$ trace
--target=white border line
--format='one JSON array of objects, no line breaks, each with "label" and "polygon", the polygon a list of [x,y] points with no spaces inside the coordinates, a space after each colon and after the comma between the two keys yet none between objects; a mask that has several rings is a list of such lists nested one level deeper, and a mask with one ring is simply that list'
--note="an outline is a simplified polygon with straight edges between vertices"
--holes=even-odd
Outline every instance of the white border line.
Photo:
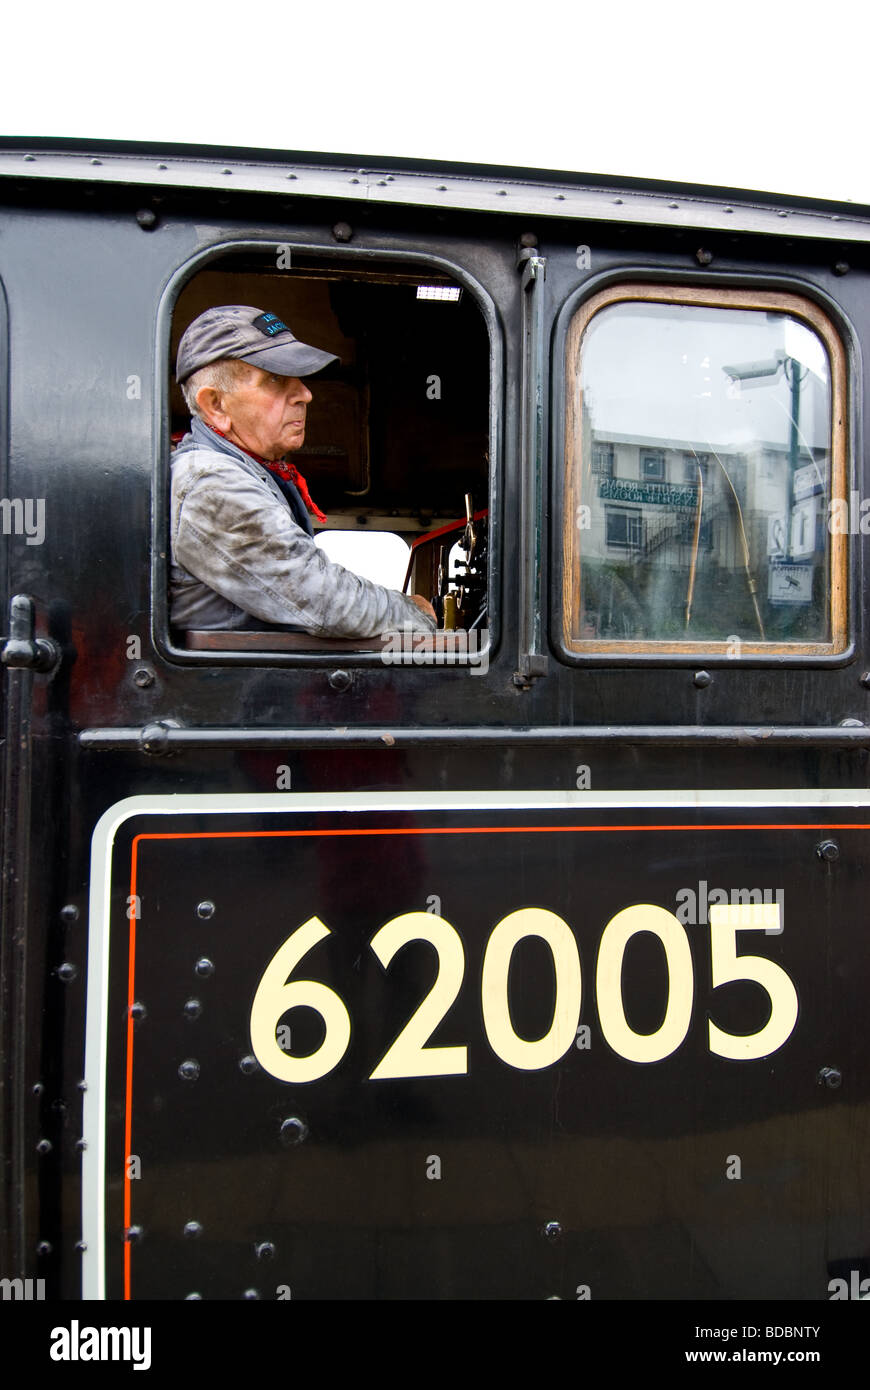
[{"label": "white border line", "polygon": [[602,791],[519,791],[315,793],[141,795],[115,802],[101,817],[92,834],[88,940],[85,1080],[87,1085],[83,1105],[82,1234],[85,1245],[82,1264],[82,1298],[88,1300],[105,1299],[105,1148],[106,1060],[109,969],[109,928],[112,852],[119,827],[138,815],[301,813],[315,811],[350,813],[362,811],[489,810],[515,811],[558,810],[575,811],[660,808],[664,810],[799,807],[862,807],[870,804],[870,790],[773,788],[769,789],[726,789],[710,793],[688,790]]}]

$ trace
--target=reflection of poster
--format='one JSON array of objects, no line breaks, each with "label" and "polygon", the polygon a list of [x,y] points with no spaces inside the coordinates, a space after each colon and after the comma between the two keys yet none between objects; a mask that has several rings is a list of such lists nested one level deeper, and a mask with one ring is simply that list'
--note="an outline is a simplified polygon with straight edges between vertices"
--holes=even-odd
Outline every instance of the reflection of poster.
[{"label": "reflection of poster", "polygon": [[792,603],[809,604],[812,600],[813,567],[809,565],[780,564],[771,566],[769,573],[769,601],[773,603]]},{"label": "reflection of poster", "polygon": [[798,504],[793,508],[792,519],[791,552],[794,556],[812,555],[816,547],[816,528],[815,524],[816,508],[815,498],[810,498]]},{"label": "reflection of poster", "polygon": [[796,469],[794,476],[794,496],[796,500],[808,497],[823,490],[824,482],[819,465],[812,463]]},{"label": "reflection of poster", "polygon": [[787,528],[787,518],[785,513],[771,515],[768,519],[768,535],[767,552],[768,556],[784,555],[786,550]]}]

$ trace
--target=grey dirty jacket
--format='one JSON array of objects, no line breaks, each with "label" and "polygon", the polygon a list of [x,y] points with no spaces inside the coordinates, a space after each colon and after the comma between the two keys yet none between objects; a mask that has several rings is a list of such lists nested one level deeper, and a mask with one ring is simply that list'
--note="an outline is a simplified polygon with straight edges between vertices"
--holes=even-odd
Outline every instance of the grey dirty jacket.
[{"label": "grey dirty jacket", "polygon": [[369,637],[411,625],[418,631],[433,631],[436,623],[403,594],[377,585],[330,561],[294,517],[289,504],[272,475],[252,458],[194,418],[193,427],[172,457],[170,622],[179,629],[236,629],[250,625],[249,615],[266,622],[293,626],[324,637]]}]

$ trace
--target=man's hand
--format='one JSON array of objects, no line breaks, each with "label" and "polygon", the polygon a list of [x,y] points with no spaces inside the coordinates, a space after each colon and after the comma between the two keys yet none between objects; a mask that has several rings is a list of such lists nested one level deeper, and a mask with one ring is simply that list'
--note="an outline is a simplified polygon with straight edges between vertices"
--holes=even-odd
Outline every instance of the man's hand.
[{"label": "man's hand", "polygon": [[408,595],[414,604],[420,609],[434,620],[436,617],[435,611],[431,603],[420,595],[416,594]]}]

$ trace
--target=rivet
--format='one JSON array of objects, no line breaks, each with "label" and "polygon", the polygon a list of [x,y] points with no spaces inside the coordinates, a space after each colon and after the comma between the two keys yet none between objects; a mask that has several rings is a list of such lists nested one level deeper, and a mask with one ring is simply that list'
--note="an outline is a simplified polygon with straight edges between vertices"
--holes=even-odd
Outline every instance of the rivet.
[{"label": "rivet", "polygon": [[181,1079],[190,1081],[198,1079],[200,1072],[200,1065],[196,1059],[187,1059],[178,1066],[178,1074]]},{"label": "rivet", "polygon": [[159,171],[166,171],[169,167],[165,164],[159,164],[157,167]]},{"label": "rivet", "polygon": [[844,276],[849,273],[850,267],[849,263],[844,261],[839,261],[833,265],[833,273],[838,276]]},{"label": "rivet", "polygon": [[733,207],[728,206],[723,209],[724,214],[733,214]]},{"label": "rivet", "polygon": [[824,1067],[820,1069],[817,1078],[817,1084],[823,1085],[829,1089],[838,1089],[842,1083],[842,1074],[839,1068],[829,1067]]},{"label": "rivet", "polygon": [[98,166],[102,165],[102,160],[96,158],[92,158],[90,162],[92,166]]},{"label": "rivet", "polygon": [[32,1090],[32,1094],[36,1096],[43,1095],[44,1087],[42,1083],[37,1082],[33,1085]]},{"label": "rivet", "polygon": [[387,180],[385,179],[380,179],[382,180],[378,180],[378,185],[376,186],[387,186]]},{"label": "rivet", "polygon": [[210,977],[214,972],[215,967],[212,961],[206,957],[202,957],[197,960],[194,968],[197,975],[203,978]]},{"label": "rivet", "polygon": [[191,1220],[185,1223],[183,1230],[184,1236],[189,1239],[195,1239],[201,1237],[203,1230],[203,1226],[198,1220]]},{"label": "rivet", "polygon": [[299,1117],[293,1116],[282,1121],[280,1128],[280,1141],[286,1147],[294,1146],[301,1143],[308,1137],[309,1129],[304,1120]]},{"label": "rivet", "polygon": [[711,684],[712,678],[709,672],[705,670],[698,670],[695,674],[693,678],[694,685],[699,688],[705,688]]},{"label": "rivet", "polygon": [[239,1068],[242,1073],[246,1075],[251,1075],[259,1070],[259,1064],[256,1058],[249,1054],[242,1057],[239,1061]]},{"label": "rivet", "polygon": [[819,858],[827,862],[834,862],[839,858],[840,852],[839,845],[833,840],[827,839],[820,842],[816,847],[816,853]]},{"label": "rivet", "polygon": [[865,727],[864,723],[859,719],[852,717],[845,717],[838,722],[838,727],[849,728],[861,728]]},{"label": "rivet", "polygon": [[81,1092],[85,1092],[88,1088],[88,1083],[84,1080],[80,1080],[77,1084],[77,1089]]},{"label": "rivet", "polygon": [[268,1260],[273,1258],[275,1254],[275,1247],[273,1243],[269,1241],[265,1241],[255,1245],[255,1255],[257,1259],[264,1260]]},{"label": "rivet", "polygon": [[695,252],[695,257],[699,264],[703,266],[709,265],[713,259],[713,254],[708,249],[700,248]]},{"label": "rivet", "polygon": [[337,222],[332,229],[332,233],[335,240],[339,242],[348,242],[353,235],[353,228],[346,222]]},{"label": "rivet", "polygon": [[438,187],[437,185],[436,191],[447,191],[447,186],[443,185],[439,185]]},{"label": "rivet", "polygon": [[81,1253],[85,1252],[88,1248],[87,1243],[83,1240],[78,1240],[75,1244],[75,1250]]},{"label": "rivet", "polygon": [[62,921],[67,924],[76,922],[79,918],[79,910],[77,906],[73,904],[66,904],[61,909],[59,914]]},{"label": "rivet", "polygon": [[550,1221],[543,1227],[543,1234],[549,1241],[554,1242],[562,1235],[562,1228],[559,1222],[555,1221]]},{"label": "rivet", "polygon": [[538,245],[538,236],[533,232],[523,232],[519,238],[519,245],[523,248],[536,248]]},{"label": "rivet", "polygon": [[864,671],[859,678],[859,683],[866,688],[870,686],[870,671]]},{"label": "rivet", "polygon": [[136,220],[139,226],[144,230],[152,230],[156,227],[158,219],[156,214],[153,209],[145,208],[137,211],[136,216]]},{"label": "rivet", "polygon": [[63,1099],[57,1097],[51,1104],[51,1110],[56,1113],[63,1114],[66,1112],[66,1104]]},{"label": "rivet", "polygon": [[354,177],[348,181],[353,185],[358,185],[360,181],[358,178]]},{"label": "rivet", "polygon": [[679,204],[676,202],[672,202],[668,205],[671,210],[676,210],[679,208]]},{"label": "rivet", "polygon": [[60,980],[65,983],[73,982],[78,974],[76,966],[70,962],[63,962],[57,969],[57,975]]},{"label": "rivet", "polygon": [[286,176],[288,180],[293,181],[297,180],[298,176],[294,173],[290,173]]},{"label": "rivet", "polygon": [[36,1143],[36,1150],[40,1155],[44,1156],[50,1153],[53,1147],[50,1140],[43,1138]]},{"label": "rivet", "polygon": [[138,1225],[132,1225],[125,1229],[124,1236],[125,1242],[132,1243],[137,1243],[143,1238],[143,1228]]},{"label": "rivet", "polygon": [[196,1019],[202,1014],[202,1005],[200,1000],[193,998],[189,998],[185,1003],[183,1007],[184,1016],[192,1021]]},{"label": "rivet", "polygon": [[79,1138],[76,1142],[75,1148],[79,1152],[84,1152],[88,1146],[87,1141],[83,1138]]},{"label": "rivet", "polygon": [[147,1017],[147,1008],[142,1002],[136,1001],[130,1006],[129,1011],[131,1017],[136,1021],[140,1021]]},{"label": "rivet", "polygon": [[331,689],[335,691],[340,692],[347,690],[352,685],[352,677],[350,673],[344,670],[337,670],[329,674],[328,683]]},{"label": "rivet", "polygon": [[153,672],[146,667],[140,667],[135,670],[133,674],[133,682],[139,688],[147,688],[154,684],[155,676]]},{"label": "rivet", "polygon": [[198,1292],[193,1291],[187,1295],[185,1301],[202,1301],[202,1295]]},{"label": "rivet", "polygon": [[32,154],[28,154],[24,156],[24,162],[35,162],[35,158]]},{"label": "rivet", "polygon": [[560,193],[555,196],[555,200],[562,201],[566,200],[565,194]]},{"label": "rivet", "polygon": [[260,1294],[258,1290],[251,1288],[247,1288],[242,1295],[243,1300],[251,1301],[260,1299]]},{"label": "rivet", "polygon": [[203,900],[197,904],[196,913],[199,918],[206,920],[214,916],[215,910],[215,904],[209,900]]},{"label": "rivet", "polygon": [[788,214],[785,210],[779,210],[776,215],[781,218],[786,218]]},{"label": "rivet", "polygon": [[224,175],[229,177],[232,173],[232,170],[229,168],[225,168],[220,172]]},{"label": "rivet", "polygon": [[387,182],[390,183],[395,181],[395,176],[391,175],[387,175],[386,178]]},{"label": "rivet", "polygon": [[501,190],[497,190],[497,196],[503,196],[501,197],[507,196],[507,194],[506,190],[500,189]]},{"label": "rivet", "polygon": [[613,200],[614,205],[622,205],[624,200],[620,198],[617,198]]},{"label": "rivet", "polygon": [[38,1256],[49,1256],[53,1251],[53,1246],[49,1241],[43,1240],[38,1243],[36,1247],[36,1252]]}]

